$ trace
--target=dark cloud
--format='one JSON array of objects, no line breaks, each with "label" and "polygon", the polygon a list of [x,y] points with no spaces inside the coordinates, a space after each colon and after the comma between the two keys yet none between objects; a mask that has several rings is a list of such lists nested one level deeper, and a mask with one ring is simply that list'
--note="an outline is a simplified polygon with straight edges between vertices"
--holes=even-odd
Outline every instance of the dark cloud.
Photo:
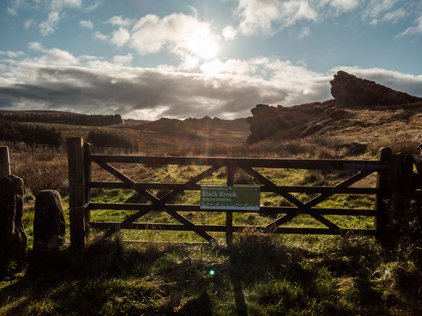
[{"label": "dark cloud", "polygon": [[136,110],[164,107],[164,115],[178,117],[209,115],[214,116],[223,114],[237,116],[245,113],[256,104],[261,102],[275,103],[284,99],[286,92],[268,83],[251,80],[236,80],[232,76],[210,77],[199,74],[190,74],[157,70],[130,70],[130,78],[123,78],[117,74],[114,76],[87,68],[39,68],[35,77],[30,84],[15,84],[5,87],[0,87],[0,98],[6,100],[12,105],[16,102],[25,103],[30,107],[37,104],[44,108],[57,109],[70,108],[76,111],[89,113],[94,112],[116,111],[122,114],[128,114]]}]

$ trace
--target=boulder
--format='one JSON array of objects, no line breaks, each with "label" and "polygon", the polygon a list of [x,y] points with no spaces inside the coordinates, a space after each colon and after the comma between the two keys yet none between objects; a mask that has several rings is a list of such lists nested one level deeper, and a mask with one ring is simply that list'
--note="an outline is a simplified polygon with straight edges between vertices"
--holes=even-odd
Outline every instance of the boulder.
[{"label": "boulder", "polygon": [[15,260],[17,264],[17,271],[22,268],[26,256],[27,248],[27,237],[22,223],[23,209],[24,181],[20,178],[14,175],[10,175],[0,180],[0,273],[5,272],[8,268],[11,260]]},{"label": "boulder", "polygon": [[35,200],[34,221],[34,250],[38,251],[40,250],[57,249],[64,244],[65,238],[65,219],[60,194],[54,190],[43,190],[38,193]]},{"label": "boulder", "polygon": [[362,79],[343,71],[338,71],[331,82],[330,80],[331,88],[331,93],[335,100],[337,105],[340,105],[352,107],[361,107],[379,105],[401,105],[421,101],[422,99],[403,92],[397,91],[379,84],[373,81]]}]

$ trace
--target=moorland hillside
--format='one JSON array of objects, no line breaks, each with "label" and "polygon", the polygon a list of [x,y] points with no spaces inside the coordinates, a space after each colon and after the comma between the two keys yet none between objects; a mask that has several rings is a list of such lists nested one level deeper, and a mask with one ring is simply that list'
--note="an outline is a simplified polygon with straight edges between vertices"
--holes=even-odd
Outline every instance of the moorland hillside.
[{"label": "moorland hillside", "polygon": [[390,137],[405,136],[422,138],[421,132],[422,124],[422,99],[402,92],[397,91],[368,80],[356,77],[340,70],[331,82],[331,92],[334,98],[323,102],[318,102],[286,107],[280,105],[276,107],[260,104],[251,110],[253,116],[248,118],[251,132],[247,141],[251,144],[267,139],[277,141],[291,139],[302,139],[310,136],[330,139],[334,142],[339,141],[340,143],[355,142],[375,145],[372,143],[388,144]]}]

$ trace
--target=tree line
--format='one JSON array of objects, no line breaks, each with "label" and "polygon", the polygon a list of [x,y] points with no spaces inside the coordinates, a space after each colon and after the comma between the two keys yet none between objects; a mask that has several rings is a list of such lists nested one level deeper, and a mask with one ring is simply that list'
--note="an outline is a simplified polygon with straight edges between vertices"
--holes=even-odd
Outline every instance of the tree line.
[{"label": "tree line", "polygon": [[76,125],[99,126],[106,126],[116,124],[120,124],[124,122],[120,114],[108,115],[87,115],[83,114],[48,111],[40,112],[15,112],[11,111],[9,112],[0,112],[0,120],[14,121],[19,122],[31,122],[50,123],[63,124]]},{"label": "tree line", "polygon": [[[0,141],[3,141],[17,143],[22,142],[31,147],[34,152],[36,144],[58,148],[64,144],[64,138],[60,130],[55,128],[38,125],[37,126],[0,120]],[[127,136],[123,134],[111,131],[97,130],[91,130],[88,134],[87,141],[97,147],[105,147],[128,148],[136,148],[136,144]]]},{"label": "tree line", "polygon": [[63,138],[62,133],[58,130],[54,128],[47,127],[41,126],[34,126],[23,124],[13,123],[5,121],[0,121],[0,140],[4,141],[13,142],[22,142],[34,149],[36,145],[44,145],[53,147],[58,148],[63,144]]}]

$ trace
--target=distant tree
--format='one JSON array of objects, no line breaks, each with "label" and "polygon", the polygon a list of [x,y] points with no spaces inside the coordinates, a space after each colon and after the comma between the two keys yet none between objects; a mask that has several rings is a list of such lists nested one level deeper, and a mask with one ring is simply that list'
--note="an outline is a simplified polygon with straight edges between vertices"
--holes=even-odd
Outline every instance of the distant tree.
[{"label": "distant tree", "polygon": [[15,123],[11,123],[6,121],[1,121],[0,119],[0,140],[12,142],[18,142],[22,140],[21,132],[20,131],[19,127],[20,126]]}]

